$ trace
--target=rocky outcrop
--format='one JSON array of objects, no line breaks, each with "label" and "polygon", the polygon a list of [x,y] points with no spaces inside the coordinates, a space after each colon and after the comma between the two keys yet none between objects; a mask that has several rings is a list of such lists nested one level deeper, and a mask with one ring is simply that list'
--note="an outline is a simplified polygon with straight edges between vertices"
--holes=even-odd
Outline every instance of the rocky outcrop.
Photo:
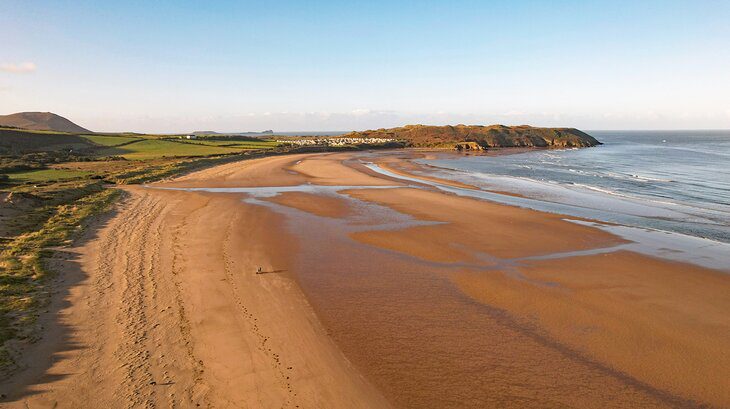
[{"label": "rocky outcrop", "polygon": [[408,146],[458,149],[459,145],[463,149],[468,146],[473,149],[477,146],[483,149],[494,147],[542,147],[553,148],[586,147],[600,145],[601,143],[586,133],[574,128],[543,128],[527,126],[512,126],[494,125],[488,126],[472,125],[439,126],[417,125],[408,125],[404,127],[353,132],[342,136],[352,138],[390,138],[404,141]]},{"label": "rocky outcrop", "polygon": [[454,149],[461,152],[464,151],[481,151],[487,149],[475,142],[463,142],[461,143],[457,143],[454,145]]}]

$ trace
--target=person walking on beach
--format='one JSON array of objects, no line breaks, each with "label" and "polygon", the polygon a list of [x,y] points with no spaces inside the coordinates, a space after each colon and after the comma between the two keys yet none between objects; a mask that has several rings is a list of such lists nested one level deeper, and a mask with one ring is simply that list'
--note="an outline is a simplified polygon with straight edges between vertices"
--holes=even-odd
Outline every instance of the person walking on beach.
[{"label": "person walking on beach", "polygon": [[256,272],[256,274],[262,274],[262,267],[259,266]]}]

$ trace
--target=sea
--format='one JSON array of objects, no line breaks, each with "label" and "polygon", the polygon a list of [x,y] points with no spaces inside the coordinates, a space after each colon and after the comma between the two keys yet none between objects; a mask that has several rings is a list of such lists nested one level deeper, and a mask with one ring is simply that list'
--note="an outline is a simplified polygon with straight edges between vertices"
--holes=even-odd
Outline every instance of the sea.
[{"label": "sea", "polygon": [[476,155],[464,156],[442,156],[418,161],[431,169],[427,173],[477,186],[486,191],[508,192],[517,195],[490,195],[487,199],[525,207],[642,229],[646,231],[672,233],[675,240],[696,238],[694,246],[700,248],[719,243],[724,244],[715,248],[728,251],[727,258],[720,256],[730,269],[730,197],[730,131],[723,130],[693,131],[589,131],[604,145],[580,149],[543,150],[489,157]]}]

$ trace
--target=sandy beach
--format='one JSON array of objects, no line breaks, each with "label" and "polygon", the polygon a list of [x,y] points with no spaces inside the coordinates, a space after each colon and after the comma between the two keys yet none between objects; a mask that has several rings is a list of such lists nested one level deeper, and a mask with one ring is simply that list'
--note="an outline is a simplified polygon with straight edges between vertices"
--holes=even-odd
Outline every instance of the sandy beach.
[{"label": "sandy beach", "polygon": [[414,165],[407,159],[422,153],[351,153],[277,156],[227,164],[147,187],[125,187],[123,201],[72,248],[58,252],[53,264],[60,272],[58,292],[43,321],[49,335],[26,352],[23,370],[0,386],[3,407],[208,407],[291,408],[523,408],[730,407],[730,296],[730,274],[619,249],[626,240],[594,227],[567,221],[566,217],[448,194],[431,186],[380,175],[362,165],[371,161],[410,177]]}]

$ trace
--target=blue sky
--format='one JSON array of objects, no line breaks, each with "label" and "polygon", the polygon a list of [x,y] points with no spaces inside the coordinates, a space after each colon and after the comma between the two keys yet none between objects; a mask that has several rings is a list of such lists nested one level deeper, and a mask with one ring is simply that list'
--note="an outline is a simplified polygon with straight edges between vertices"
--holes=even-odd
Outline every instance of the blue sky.
[{"label": "blue sky", "polygon": [[334,1],[270,2],[220,1],[66,1],[0,0],[0,114],[22,111],[54,111],[94,130],[168,132],[197,130],[345,130],[395,126],[408,123],[529,124],[540,126],[573,126],[585,129],[647,129],[730,128],[730,1],[544,1],[406,1],[349,2]]}]

